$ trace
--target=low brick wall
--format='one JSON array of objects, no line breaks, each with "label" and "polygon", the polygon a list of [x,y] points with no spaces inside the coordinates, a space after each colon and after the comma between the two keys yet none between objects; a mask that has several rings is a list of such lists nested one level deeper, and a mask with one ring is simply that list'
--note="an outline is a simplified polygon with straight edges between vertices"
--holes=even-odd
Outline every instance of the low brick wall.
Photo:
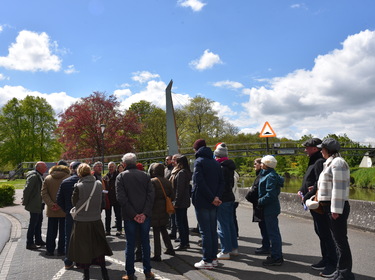
[{"label": "low brick wall", "polygon": [[[349,200],[351,209],[348,221],[349,225],[356,228],[367,231],[375,232],[375,202],[364,201],[356,200]],[[284,213],[298,216],[311,219],[310,211],[305,211],[302,206],[300,200],[296,194],[290,193],[281,193],[280,195],[281,211]],[[248,191],[248,188],[239,188],[239,191],[242,203],[250,203],[245,201],[245,196]]]}]

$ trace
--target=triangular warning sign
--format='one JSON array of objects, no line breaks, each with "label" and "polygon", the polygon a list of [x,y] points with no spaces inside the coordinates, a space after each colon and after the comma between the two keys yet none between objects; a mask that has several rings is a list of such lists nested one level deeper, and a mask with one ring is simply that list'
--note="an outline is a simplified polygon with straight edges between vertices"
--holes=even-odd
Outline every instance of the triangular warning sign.
[{"label": "triangular warning sign", "polygon": [[276,134],[268,122],[265,122],[264,126],[263,127],[259,136],[260,137],[276,137]]}]

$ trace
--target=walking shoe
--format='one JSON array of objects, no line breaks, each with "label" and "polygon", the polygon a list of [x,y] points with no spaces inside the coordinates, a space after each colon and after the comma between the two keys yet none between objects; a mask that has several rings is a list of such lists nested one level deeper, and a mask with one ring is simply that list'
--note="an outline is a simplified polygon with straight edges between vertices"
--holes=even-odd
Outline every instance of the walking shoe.
[{"label": "walking shoe", "polygon": [[194,264],[194,267],[198,269],[213,269],[214,267],[212,263],[204,262],[206,261],[202,260],[201,261]]},{"label": "walking shoe", "polygon": [[219,252],[217,255],[217,259],[222,260],[228,260],[230,259],[230,255],[229,253]]},{"label": "walking shoe", "polygon": [[173,241],[176,243],[180,243],[181,241],[181,239],[179,238],[177,238]]},{"label": "walking shoe", "polygon": [[145,275],[145,279],[147,280],[151,280],[155,279],[155,276],[153,272],[146,272]]},{"label": "walking shoe", "polygon": [[264,261],[263,262],[263,266],[281,266],[283,263],[284,262],[283,257],[282,257],[278,259],[274,259],[274,258],[270,256]]},{"label": "walking shoe", "polygon": [[116,236],[118,236],[122,235],[122,232],[121,231],[117,231],[116,234]]},{"label": "walking shoe", "polygon": [[37,250],[39,247],[34,244],[28,244],[30,245],[26,245],[26,249],[29,250]]},{"label": "walking shoe", "polygon": [[322,260],[317,263],[312,265],[311,264],[311,268],[315,270],[320,271],[324,270],[325,266],[325,261]]},{"label": "walking shoe", "polygon": [[184,251],[188,249],[189,247],[190,249],[190,245],[180,245],[182,244],[179,245],[173,249],[176,251]]},{"label": "walking shoe", "polygon": [[51,252],[46,251],[45,255],[48,256],[54,256],[54,254],[55,253]]},{"label": "walking shoe", "polygon": [[212,262],[213,267],[217,267],[219,264],[219,263],[217,259],[214,259]]},{"label": "walking shoe", "polygon": [[134,274],[130,275],[126,275],[122,276],[122,278],[120,279],[125,280],[135,280],[136,279],[134,275]]},{"label": "walking shoe", "polygon": [[176,254],[174,250],[172,249],[168,249],[163,253],[165,254],[175,256]]},{"label": "walking shoe", "polygon": [[238,256],[239,254],[238,248],[234,249],[233,248],[232,252],[228,253],[232,256]]},{"label": "walking shoe", "polygon": [[46,245],[46,241],[45,243],[42,239],[40,242],[35,242],[35,245],[38,246],[42,247]]},{"label": "walking shoe", "polygon": [[74,267],[74,263],[70,264],[72,265],[65,265],[65,269],[68,270]]},{"label": "walking shoe", "polygon": [[258,247],[255,251],[255,254],[260,255],[266,255],[270,254],[270,249],[268,248],[269,249],[261,247],[259,249]]},{"label": "walking shoe", "polygon": [[326,278],[330,278],[334,276],[336,271],[336,268],[335,267],[331,265],[327,265],[324,269],[319,275],[322,277]]},{"label": "walking shoe", "polygon": [[108,230],[105,234],[106,236],[110,236],[111,234]]}]

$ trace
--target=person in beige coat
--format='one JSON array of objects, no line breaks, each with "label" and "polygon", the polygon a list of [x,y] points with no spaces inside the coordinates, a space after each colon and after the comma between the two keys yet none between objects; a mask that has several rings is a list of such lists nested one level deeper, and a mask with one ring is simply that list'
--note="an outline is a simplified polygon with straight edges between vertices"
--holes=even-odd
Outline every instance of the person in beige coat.
[{"label": "person in beige coat", "polygon": [[66,162],[62,160],[58,162],[58,165],[52,167],[49,171],[49,175],[45,179],[42,186],[41,192],[42,198],[47,207],[46,214],[48,218],[47,234],[46,245],[46,256],[53,256],[55,251],[57,234],[59,233],[59,239],[57,249],[57,256],[65,256],[65,212],[57,205],[56,200],[57,193],[61,183],[63,180],[70,176],[70,170]]}]

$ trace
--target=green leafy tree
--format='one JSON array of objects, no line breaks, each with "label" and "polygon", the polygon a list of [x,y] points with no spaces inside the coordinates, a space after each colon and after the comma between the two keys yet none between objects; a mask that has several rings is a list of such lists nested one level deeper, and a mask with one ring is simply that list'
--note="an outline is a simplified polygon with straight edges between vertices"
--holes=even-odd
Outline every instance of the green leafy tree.
[{"label": "green leafy tree", "polygon": [[14,166],[20,162],[31,161],[55,161],[59,156],[61,148],[56,139],[54,132],[56,124],[55,114],[50,104],[43,98],[39,97],[28,96],[22,100],[14,98],[2,107],[0,115],[0,124],[1,128],[0,135],[0,151],[2,155],[0,161],[3,164],[10,164]]},{"label": "green leafy tree", "polygon": [[128,111],[136,115],[139,122],[142,126],[142,132],[137,138],[137,150],[140,152],[160,150],[164,150],[167,148],[166,137],[166,112],[160,108],[154,105],[147,101],[142,100],[142,101],[135,103],[131,105]]}]

